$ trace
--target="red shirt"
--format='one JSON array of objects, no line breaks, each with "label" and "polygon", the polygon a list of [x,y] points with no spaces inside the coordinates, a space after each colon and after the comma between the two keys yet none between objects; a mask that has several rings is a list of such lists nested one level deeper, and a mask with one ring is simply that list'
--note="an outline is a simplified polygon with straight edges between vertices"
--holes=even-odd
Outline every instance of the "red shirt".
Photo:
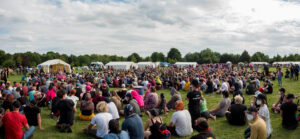
[{"label": "red shirt", "polygon": [[6,139],[21,139],[24,135],[24,133],[22,129],[27,123],[27,121],[26,117],[18,112],[7,112],[3,117],[2,121],[4,125],[5,129],[5,133]]}]

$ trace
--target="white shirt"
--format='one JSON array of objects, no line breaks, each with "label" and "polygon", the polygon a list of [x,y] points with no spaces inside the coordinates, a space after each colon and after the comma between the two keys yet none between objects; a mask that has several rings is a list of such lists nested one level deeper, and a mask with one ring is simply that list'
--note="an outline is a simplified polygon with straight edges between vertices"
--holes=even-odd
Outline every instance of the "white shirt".
[{"label": "white shirt", "polygon": [[91,123],[92,125],[96,124],[98,128],[97,131],[96,136],[98,137],[102,137],[106,134],[108,134],[109,130],[108,126],[109,122],[112,118],[112,115],[109,113],[99,113],[97,114],[92,118]]},{"label": "white shirt", "polygon": [[181,82],[182,89],[184,89],[185,83],[185,81],[183,79]]},{"label": "white shirt", "polygon": [[175,129],[177,134],[182,137],[191,135],[193,131],[191,120],[191,116],[188,110],[183,110],[181,111],[176,111],[172,116],[171,123],[175,124]]},{"label": "white shirt", "polygon": [[119,115],[118,110],[116,106],[113,102],[109,102],[111,103],[108,103],[108,109],[110,114],[112,115],[113,119],[119,119],[120,118]]},{"label": "white shirt", "polygon": [[67,96],[66,99],[69,99],[73,101],[74,103],[74,107],[78,106],[77,105],[77,101],[80,99],[78,97],[73,95],[74,96]]},{"label": "white shirt", "polygon": [[228,91],[228,87],[226,83],[227,82],[223,82],[221,86],[221,89],[225,91]]},{"label": "white shirt", "polygon": [[266,104],[263,105],[265,106],[260,107],[258,113],[258,114],[261,118],[264,117],[265,119],[266,124],[267,128],[267,137],[269,137],[271,135],[272,131],[272,126],[270,120],[270,116],[268,108]]}]

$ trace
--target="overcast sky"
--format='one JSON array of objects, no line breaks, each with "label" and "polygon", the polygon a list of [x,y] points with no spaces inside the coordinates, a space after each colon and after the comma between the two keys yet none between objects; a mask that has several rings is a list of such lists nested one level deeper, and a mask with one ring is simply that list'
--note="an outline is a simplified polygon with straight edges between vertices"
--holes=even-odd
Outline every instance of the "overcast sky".
[{"label": "overcast sky", "polygon": [[183,55],[189,52],[199,52],[204,49],[208,48],[221,53],[242,53],[243,50],[247,50],[252,54],[257,51],[263,52],[271,56],[281,54],[300,53],[300,0],[124,0],[120,1],[116,0],[0,0],[0,49],[10,53],[30,51],[43,53],[50,51],[76,55],[97,53],[98,54],[115,54],[123,56],[127,56],[135,51],[144,57],[150,55],[155,51],[162,52],[166,54],[171,47],[179,48]]}]

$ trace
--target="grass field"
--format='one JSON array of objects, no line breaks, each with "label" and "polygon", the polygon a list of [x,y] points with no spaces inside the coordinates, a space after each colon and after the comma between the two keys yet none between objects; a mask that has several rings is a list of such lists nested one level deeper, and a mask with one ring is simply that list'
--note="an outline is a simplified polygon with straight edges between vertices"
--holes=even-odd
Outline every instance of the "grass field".
[{"label": "grass field", "polygon": [[[74,133],[60,133],[55,127],[56,121],[52,119],[48,116],[51,111],[46,108],[42,108],[42,126],[46,129],[42,131],[37,128],[34,134],[34,139],[45,139],[64,138],[69,139],[86,138],[90,138],[81,131],[89,124],[89,121],[80,121],[78,118],[79,112],[79,108],[75,116],[76,118],[74,126],[72,128]],[[247,125],[243,126],[233,126],[228,124],[225,117],[221,118],[217,118],[216,122],[211,119],[209,123],[210,127],[218,139],[242,139],[244,130],[247,128]],[[279,114],[272,113],[269,106],[270,113],[273,130],[272,135],[272,139],[299,139],[300,137],[299,126],[295,131],[290,131],[286,130],[281,127],[281,119]],[[293,93],[296,95],[300,95],[299,91],[300,89],[300,81],[295,81],[288,79],[283,79],[283,87],[285,87],[288,93]],[[208,109],[212,109],[216,107],[223,96],[216,94],[210,94],[208,95],[204,94],[207,101],[207,105]],[[268,100],[269,104],[275,103],[279,97],[278,90],[280,88],[277,83],[277,81],[272,81],[274,90],[273,94],[267,95]],[[165,115],[162,115],[163,119],[163,122],[168,124],[174,111],[172,111]],[[21,81],[21,76],[19,75],[9,76],[9,81]],[[161,90],[156,93],[164,93],[168,101],[170,98],[170,90]],[[245,103],[248,107],[251,101],[249,95],[245,95],[246,102]],[[149,117],[145,113],[142,118],[144,123]],[[183,98],[184,98],[188,92],[180,91]],[[183,100],[185,104],[185,108],[187,109],[187,101]],[[194,130],[193,135],[195,135],[198,133]],[[121,118],[120,125],[124,119],[125,118]],[[192,137],[190,136],[181,139],[186,139]],[[118,88],[116,88],[110,88],[114,90]],[[178,138],[173,136],[170,138]],[[229,97],[232,98],[232,95]]]}]

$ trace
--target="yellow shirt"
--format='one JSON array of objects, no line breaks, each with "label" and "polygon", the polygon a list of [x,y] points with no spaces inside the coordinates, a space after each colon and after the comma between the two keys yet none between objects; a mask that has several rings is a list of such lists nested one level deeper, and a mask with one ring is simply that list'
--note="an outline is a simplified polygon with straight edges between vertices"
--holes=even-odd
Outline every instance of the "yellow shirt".
[{"label": "yellow shirt", "polygon": [[251,124],[251,134],[250,139],[266,139],[267,137],[267,130],[265,121],[259,117],[258,116],[256,120],[255,120],[253,124]]}]

